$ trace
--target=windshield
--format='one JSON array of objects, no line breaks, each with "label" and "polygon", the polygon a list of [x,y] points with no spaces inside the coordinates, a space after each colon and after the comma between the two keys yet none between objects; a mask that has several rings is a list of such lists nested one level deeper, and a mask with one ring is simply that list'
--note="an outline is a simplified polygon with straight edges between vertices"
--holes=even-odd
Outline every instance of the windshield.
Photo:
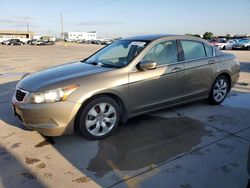
[{"label": "windshield", "polygon": [[242,39],[238,41],[240,42],[238,43],[249,43],[250,41],[250,40],[246,39]]},{"label": "windshield", "polygon": [[86,60],[85,61],[86,63],[95,64],[99,64],[103,66],[107,66],[117,68],[125,67],[127,65],[144,49],[147,44],[147,42],[143,41],[120,40],[113,43],[102,49],[98,52]]},{"label": "windshield", "polygon": [[217,41],[220,43],[227,43],[227,41],[222,39],[222,40]]}]

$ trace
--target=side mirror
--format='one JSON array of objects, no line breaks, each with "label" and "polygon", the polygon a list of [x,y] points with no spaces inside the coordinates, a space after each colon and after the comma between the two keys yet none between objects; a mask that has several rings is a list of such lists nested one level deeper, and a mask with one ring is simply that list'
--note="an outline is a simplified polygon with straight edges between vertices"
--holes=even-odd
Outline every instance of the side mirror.
[{"label": "side mirror", "polygon": [[152,70],[156,68],[157,64],[155,61],[151,61],[147,60],[148,61],[143,61],[138,64],[137,67],[139,70],[144,70],[142,71],[147,70]]}]

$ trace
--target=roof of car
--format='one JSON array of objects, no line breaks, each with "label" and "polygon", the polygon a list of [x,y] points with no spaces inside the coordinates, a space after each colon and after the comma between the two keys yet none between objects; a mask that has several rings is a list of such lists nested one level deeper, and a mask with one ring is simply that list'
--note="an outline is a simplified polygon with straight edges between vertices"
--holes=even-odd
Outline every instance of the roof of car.
[{"label": "roof of car", "polygon": [[142,35],[125,38],[122,38],[122,40],[134,40],[147,41],[151,41],[164,37],[178,36],[177,35],[167,34],[153,34],[149,35]]}]

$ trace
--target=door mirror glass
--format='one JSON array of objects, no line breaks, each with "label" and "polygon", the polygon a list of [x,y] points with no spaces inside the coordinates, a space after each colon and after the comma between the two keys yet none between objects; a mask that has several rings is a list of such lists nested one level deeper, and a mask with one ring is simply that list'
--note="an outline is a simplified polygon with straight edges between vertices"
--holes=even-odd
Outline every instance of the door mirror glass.
[{"label": "door mirror glass", "polygon": [[146,70],[151,70],[155,69],[157,64],[155,63],[157,62],[153,61],[145,60],[147,61],[143,61],[139,63],[137,67],[138,69],[143,71]]}]

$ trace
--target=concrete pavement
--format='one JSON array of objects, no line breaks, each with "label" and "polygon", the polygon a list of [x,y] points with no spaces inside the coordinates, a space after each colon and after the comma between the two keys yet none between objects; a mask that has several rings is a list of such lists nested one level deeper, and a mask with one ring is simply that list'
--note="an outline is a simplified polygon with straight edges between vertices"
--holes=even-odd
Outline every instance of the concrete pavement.
[{"label": "concrete pavement", "polygon": [[233,51],[242,62],[241,79],[221,106],[212,106],[202,101],[133,118],[126,124],[119,127],[115,134],[108,138],[100,141],[90,141],[76,134],[53,138],[46,138],[34,131],[27,130],[13,115],[10,103],[17,81],[26,73],[69,61],[80,60],[100,48],[100,46],[92,45],[73,45],[65,46],[58,44],[52,47],[20,46],[0,46],[0,158],[0,187],[143,187],[198,188],[203,187],[210,188],[225,188],[247,187],[249,176],[250,117],[250,51]]}]

